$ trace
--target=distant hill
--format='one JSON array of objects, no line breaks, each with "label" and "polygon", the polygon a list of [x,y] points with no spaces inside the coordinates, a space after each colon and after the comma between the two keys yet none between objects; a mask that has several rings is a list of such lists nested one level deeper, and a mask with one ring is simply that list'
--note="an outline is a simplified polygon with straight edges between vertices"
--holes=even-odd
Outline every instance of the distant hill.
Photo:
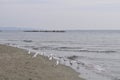
[{"label": "distant hill", "polygon": [[26,32],[67,32],[63,30],[25,30],[27,31],[23,31]]}]

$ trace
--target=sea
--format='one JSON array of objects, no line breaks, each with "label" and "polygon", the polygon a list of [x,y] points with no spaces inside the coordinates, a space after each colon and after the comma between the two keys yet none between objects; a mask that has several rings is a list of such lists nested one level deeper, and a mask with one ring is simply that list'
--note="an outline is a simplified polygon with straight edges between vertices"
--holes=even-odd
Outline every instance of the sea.
[{"label": "sea", "polygon": [[77,30],[69,31],[69,30],[65,32],[32,32],[14,31],[4,31],[0,32],[0,44],[3,44],[21,48],[28,50],[30,50],[36,52],[44,52],[44,56],[47,56],[51,54],[59,58],[60,59],[60,63],[70,67],[72,68],[80,74],[79,76],[86,79],[87,80],[120,80],[120,31],[118,30]]}]

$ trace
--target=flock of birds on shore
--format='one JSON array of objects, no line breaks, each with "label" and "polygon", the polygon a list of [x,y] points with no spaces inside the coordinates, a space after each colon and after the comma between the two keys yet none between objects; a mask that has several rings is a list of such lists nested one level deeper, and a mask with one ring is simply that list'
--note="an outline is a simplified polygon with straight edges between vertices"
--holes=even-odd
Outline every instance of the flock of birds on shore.
[{"label": "flock of birds on shore", "polygon": [[[28,50],[28,54],[33,54],[34,52],[34,55],[32,57],[34,58],[38,56],[39,55],[48,57],[48,58],[50,61],[54,59],[56,61],[55,65],[58,66],[56,65],[62,64],[66,65],[67,61],[70,66],[71,66],[75,64],[77,65],[76,68],[76,69],[80,69],[80,66],[83,66],[89,69],[95,69],[100,72],[102,72],[106,71],[106,69],[100,65],[97,65],[87,64],[81,61],[77,60],[68,59],[67,57],[62,57],[64,56],[60,57],[53,55],[55,54],[45,55],[45,52],[35,52],[31,50]],[[18,46],[13,46],[18,48],[20,47]],[[63,62],[64,63],[61,63],[61,59]]]},{"label": "flock of birds on shore", "polygon": [[[66,61],[69,61],[69,63],[72,67],[73,63],[76,63],[77,65],[77,69],[79,69],[79,65],[82,64],[83,65],[85,64],[79,61],[75,61],[68,59],[67,59],[64,57],[57,57],[53,54],[51,54],[45,57],[49,57],[48,58],[51,62],[53,59],[57,62],[55,64],[56,66],[62,63],[60,63],[61,61],[62,60],[63,60],[65,64]],[[37,57],[39,55],[45,56],[45,53],[43,52],[35,52],[33,56],[31,57],[33,58]],[[34,53],[32,51],[28,50],[28,54]]]},{"label": "flock of birds on shore", "polygon": [[[76,63],[77,65],[76,69],[80,69],[80,65],[84,66],[88,68],[94,68],[99,71],[101,71],[99,72],[106,70],[99,65],[93,66],[88,66],[83,62],[76,60],[67,59],[66,57],[58,57],[53,54],[48,55],[46,56],[44,52],[35,52],[33,56],[31,57],[33,58],[37,57],[39,55],[49,57],[47,58],[51,61],[54,59],[56,61],[55,66],[59,65],[60,63],[61,65],[61,59],[64,63],[64,64],[68,61],[70,66],[71,66]],[[28,54],[34,53],[32,51],[28,50]]]}]

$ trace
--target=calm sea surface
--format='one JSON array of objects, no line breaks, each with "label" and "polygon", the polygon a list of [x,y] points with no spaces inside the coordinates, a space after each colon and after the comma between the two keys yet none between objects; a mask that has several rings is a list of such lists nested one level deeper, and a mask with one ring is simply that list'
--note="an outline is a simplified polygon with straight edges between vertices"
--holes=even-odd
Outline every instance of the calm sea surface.
[{"label": "calm sea surface", "polygon": [[[78,72],[80,72],[82,77],[88,80],[120,80],[120,31],[91,31],[87,30],[89,31],[69,31],[62,33],[54,33],[36,32],[0,32],[0,43],[3,44],[7,44],[18,47],[26,49],[35,51],[44,52],[46,56],[47,55],[54,54],[55,56],[65,58],[60,60],[61,64],[64,64],[71,67],[77,71]],[[70,59],[73,55],[74,57],[72,58],[73,60],[68,59],[68,56]]]}]

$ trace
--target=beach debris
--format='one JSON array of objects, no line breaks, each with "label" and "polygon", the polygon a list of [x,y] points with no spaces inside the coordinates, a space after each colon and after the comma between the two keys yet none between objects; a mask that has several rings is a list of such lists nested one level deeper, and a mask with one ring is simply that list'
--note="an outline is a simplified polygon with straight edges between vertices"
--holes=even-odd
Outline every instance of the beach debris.
[{"label": "beach debris", "polygon": [[32,78],[27,79],[30,80],[32,80]]}]

